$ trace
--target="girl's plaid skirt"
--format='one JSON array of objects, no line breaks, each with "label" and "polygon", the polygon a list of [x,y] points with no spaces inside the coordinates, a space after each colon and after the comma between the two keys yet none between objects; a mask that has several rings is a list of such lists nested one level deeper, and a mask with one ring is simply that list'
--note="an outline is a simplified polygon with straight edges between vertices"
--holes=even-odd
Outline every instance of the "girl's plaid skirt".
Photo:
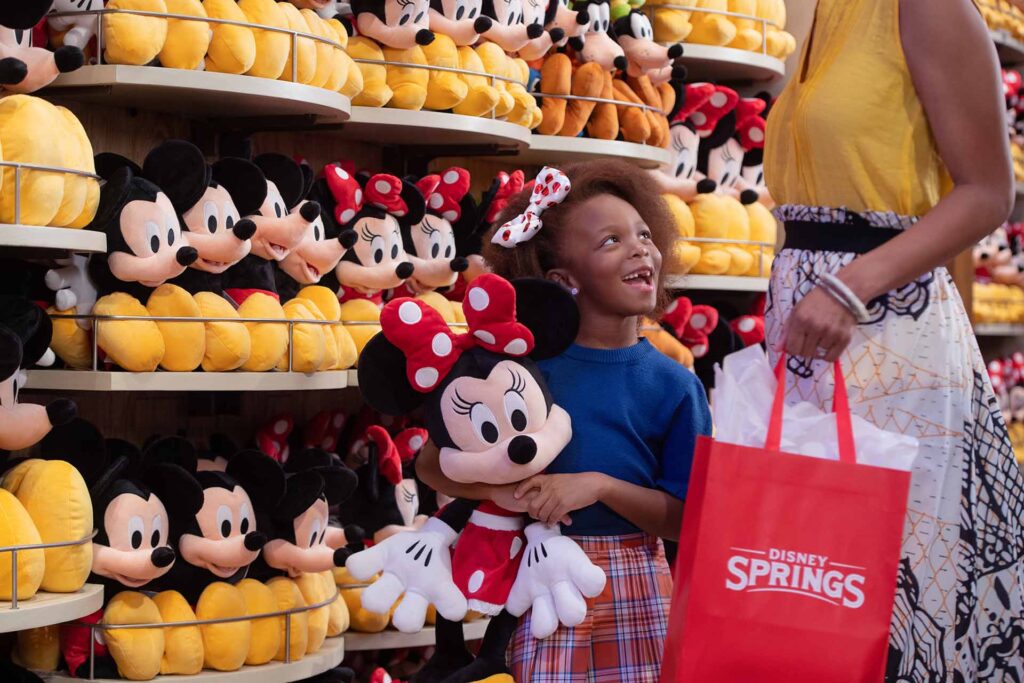
[{"label": "girl's plaid skirt", "polygon": [[520,622],[509,651],[509,660],[514,680],[521,683],[657,683],[659,677],[672,589],[672,580],[661,540],[641,533],[621,536],[573,537],[594,563],[605,570],[608,580],[604,592],[593,601],[584,622],[575,628],[561,628],[546,640],[536,640],[530,633],[530,612]]}]

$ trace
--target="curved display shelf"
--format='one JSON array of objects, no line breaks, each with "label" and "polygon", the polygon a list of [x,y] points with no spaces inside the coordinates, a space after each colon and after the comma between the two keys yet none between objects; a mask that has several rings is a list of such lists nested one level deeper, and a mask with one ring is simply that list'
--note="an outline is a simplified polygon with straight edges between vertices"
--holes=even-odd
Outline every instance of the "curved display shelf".
[{"label": "curved display shelf", "polygon": [[193,118],[233,118],[313,115],[322,123],[336,123],[348,119],[350,100],[340,93],[302,84],[249,76],[156,67],[112,65],[94,65],[60,76],[40,94],[58,99],[66,98],[81,102],[137,108],[178,114]]},{"label": "curved display shelf", "polygon": [[19,600],[18,609],[11,609],[11,602],[0,601],[0,633],[13,632],[76,620],[93,613],[103,606],[103,587],[95,584],[87,584],[76,593],[49,593],[41,591],[31,598]]},{"label": "curved display shelf", "polygon": [[666,279],[666,288],[671,289],[682,289],[695,290],[720,291],[766,292],[768,288],[769,278],[725,276],[689,275],[682,276],[671,276]]},{"label": "curved display shelf", "polygon": [[[396,649],[401,648],[430,646],[435,644],[435,629],[428,626],[416,634],[408,634],[389,629],[379,633],[370,634],[351,632],[345,633],[346,645],[349,652],[359,651]],[[482,639],[490,619],[479,619],[463,625],[466,641]]]},{"label": "curved display shelf", "polygon": [[784,77],[785,73],[785,64],[781,60],[759,52],[746,51],[733,48],[684,43],[684,53],[681,60],[688,70],[687,82],[706,81],[722,82],[739,81],[769,81]]},{"label": "curved display shelf", "polygon": [[304,391],[345,389],[348,385],[349,371],[327,371],[310,374],[294,372],[163,372],[135,373],[119,371],[59,370],[31,370],[24,388],[34,390],[83,391],[113,392],[128,391],[180,392],[206,391]]},{"label": "curved display shelf", "polygon": [[979,337],[1011,337],[1024,336],[1024,324],[1020,323],[976,323],[974,327],[975,335]]},{"label": "curved display shelf", "polygon": [[[317,652],[292,663],[274,662],[258,666],[243,666],[240,670],[229,672],[222,672],[207,670],[195,675],[176,675],[158,676],[152,681],[164,681],[176,683],[248,683],[255,680],[261,683],[287,683],[306,679],[325,672],[338,666],[344,657],[346,642],[345,637],[326,638],[321,649]],[[81,683],[90,679],[54,674],[44,674],[45,680],[55,683]],[[123,683],[123,679],[97,679],[92,680],[113,683]]]},{"label": "curved display shelf", "polygon": [[672,151],[658,147],[622,141],[603,140],[579,137],[568,137],[544,135],[533,135],[530,140],[529,147],[518,154],[518,159],[526,163],[541,165],[548,163],[583,161],[592,159],[613,157],[633,162],[643,168],[654,168],[673,162]]},{"label": "curved display shelf", "polygon": [[389,108],[356,107],[351,108],[351,115],[340,129],[340,133],[348,138],[381,144],[420,146],[495,146],[511,149],[520,149],[526,147],[531,137],[530,130],[522,126],[490,118],[466,116],[443,112],[425,111],[411,111]]},{"label": "curved display shelf", "polygon": [[996,46],[1001,63],[1005,66],[1013,66],[1019,64],[1024,63],[1024,43],[1017,40],[1004,31],[990,31],[991,36]]},{"label": "curved display shelf", "polygon": [[82,252],[106,252],[106,237],[104,233],[93,230],[7,224],[0,226],[0,247],[28,248]]}]

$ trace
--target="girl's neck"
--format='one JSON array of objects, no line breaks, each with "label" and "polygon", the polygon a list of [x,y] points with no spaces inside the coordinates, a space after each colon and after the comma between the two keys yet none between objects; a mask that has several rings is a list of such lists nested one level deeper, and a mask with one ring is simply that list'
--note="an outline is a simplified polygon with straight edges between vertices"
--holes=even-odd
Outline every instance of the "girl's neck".
[{"label": "girl's neck", "polygon": [[602,314],[592,311],[581,311],[580,327],[575,343],[589,348],[602,349],[616,349],[625,348],[633,345],[637,342],[639,317],[635,316],[623,317],[611,314]]}]

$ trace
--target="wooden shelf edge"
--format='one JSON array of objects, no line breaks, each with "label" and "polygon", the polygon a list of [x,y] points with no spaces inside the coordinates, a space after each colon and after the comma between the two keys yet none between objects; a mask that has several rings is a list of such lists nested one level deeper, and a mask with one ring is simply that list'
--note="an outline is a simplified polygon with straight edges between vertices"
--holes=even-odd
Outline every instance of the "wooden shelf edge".
[{"label": "wooden shelf edge", "polygon": [[310,374],[279,372],[237,372],[215,373],[193,372],[165,372],[135,373],[119,371],[39,370],[30,370],[25,388],[31,390],[87,391],[109,392],[132,391],[183,392],[232,391],[308,391],[344,389],[348,387],[349,371],[327,371]]},{"label": "wooden shelf edge", "polygon": [[769,283],[769,278],[725,276],[691,275],[669,276],[666,280],[666,288],[671,289],[719,291],[767,292]]},{"label": "wooden shelf edge", "polygon": [[67,622],[89,615],[103,606],[103,587],[96,584],[86,584],[78,592],[66,594],[39,592],[30,599],[19,600],[18,609],[11,609],[11,602],[0,602],[0,634]]},{"label": "wooden shelf edge", "polygon": [[[369,634],[350,632],[345,633],[348,652],[372,650],[382,650],[435,645],[435,631],[433,627],[428,626],[416,634],[406,634],[390,628],[379,633]],[[490,619],[480,619],[464,625],[464,632],[467,641],[478,640],[482,638]]]}]

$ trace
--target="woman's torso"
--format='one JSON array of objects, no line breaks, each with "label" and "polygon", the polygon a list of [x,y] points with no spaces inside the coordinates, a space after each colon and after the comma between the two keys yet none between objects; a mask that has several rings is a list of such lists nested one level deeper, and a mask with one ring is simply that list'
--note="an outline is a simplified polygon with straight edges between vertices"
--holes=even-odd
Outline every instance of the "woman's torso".
[{"label": "woman's torso", "polygon": [[799,66],[769,116],[765,156],[765,178],[777,203],[813,206],[843,207],[856,211],[892,211],[901,215],[920,216],[932,208],[951,185],[903,55],[899,34],[899,0],[819,0],[812,32],[804,46]]}]

